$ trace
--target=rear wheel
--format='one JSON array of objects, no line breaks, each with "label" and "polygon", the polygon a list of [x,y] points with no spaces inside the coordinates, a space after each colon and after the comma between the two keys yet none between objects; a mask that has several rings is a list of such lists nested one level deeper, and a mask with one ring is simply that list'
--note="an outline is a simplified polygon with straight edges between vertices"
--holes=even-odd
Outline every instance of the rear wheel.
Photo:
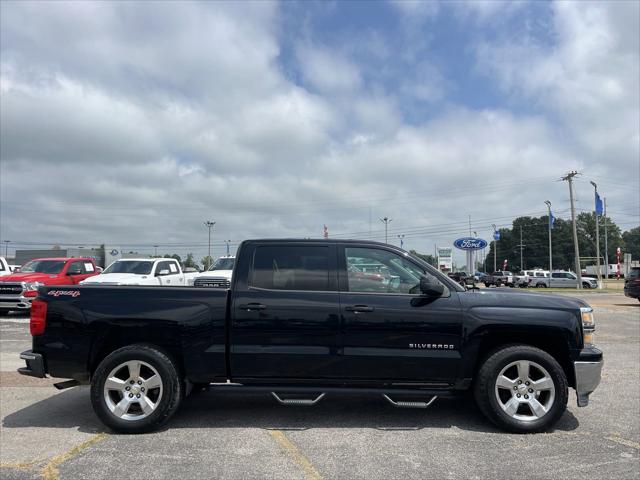
[{"label": "rear wheel", "polygon": [[517,433],[530,433],[544,431],[553,426],[565,411],[568,397],[568,383],[563,369],[554,358],[542,350],[527,345],[513,345],[496,351],[488,357],[481,367],[475,382],[475,396],[477,404],[485,416],[500,428]]},{"label": "rear wheel", "polygon": [[108,355],[97,368],[92,379],[91,390],[91,399],[94,410],[103,423],[115,431],[125,433],[142,433],[157,429],[169,419],[178,408],[182,395],[182,386],[176,366],[166,353],[154,346],[137,344],[121,348]]},{"label": "rear wheel", "polygon": [[536,288],[546,288],[547,286],[546,284],[542,283],[537,283],[536,286]]}]

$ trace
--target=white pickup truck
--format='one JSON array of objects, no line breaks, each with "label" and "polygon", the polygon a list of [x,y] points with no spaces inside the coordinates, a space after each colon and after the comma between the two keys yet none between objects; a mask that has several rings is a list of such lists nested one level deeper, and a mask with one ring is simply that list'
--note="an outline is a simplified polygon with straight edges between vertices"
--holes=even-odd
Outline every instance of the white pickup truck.
[{"label": "white pickup truck", "polygon": [[155,259],[145,258],[120,259],[114,262],[100,274],[89,278],[80,283],[84,285],[144,285],[167,286],[187,286],[193,284],[193,277],[198,273],[183,273],[179,262],[174,259],[168,258],[159,258]]},{"label": "white pickup truck", "polygon": [[235,262],[235,256],[224,256],[217,259],[207,271],[201,273],[195,274],[192,284],[197,287],[226,288],[230,288],[232,274]]},{"label": "white pickup truck", "polygon": [[10,265],[9,265],[4,257],[0,257],[0,277],[12,274],[12,269]]}]

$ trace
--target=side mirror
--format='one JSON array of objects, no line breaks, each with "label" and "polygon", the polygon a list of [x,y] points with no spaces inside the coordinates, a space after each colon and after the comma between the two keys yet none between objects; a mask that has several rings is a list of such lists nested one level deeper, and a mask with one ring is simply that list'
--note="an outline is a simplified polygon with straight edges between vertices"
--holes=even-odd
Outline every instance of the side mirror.
[{"label": "side mirror", "polygon": [[157,276],[165,276],[170,274],[169,270],[165,269],[161,270],[157,273]]},{"label": "side mirror", "polygon": [[438,297],[443,295],[444,291],[444,286],[441,284],[434,281],[428,277],[422,276],[420,279],[420,290],[422,294],[431,297]]}]

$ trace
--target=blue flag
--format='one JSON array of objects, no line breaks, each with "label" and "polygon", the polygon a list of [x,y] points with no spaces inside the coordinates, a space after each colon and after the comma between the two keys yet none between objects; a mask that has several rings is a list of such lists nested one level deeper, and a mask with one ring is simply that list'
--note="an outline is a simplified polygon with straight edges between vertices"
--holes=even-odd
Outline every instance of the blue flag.
[{"label": "blue flag", "polygon": [[555,221],[555,217],[553,215],[551,211],[550,214],[549,221],[550,225],[550,229],[553,229]]},{"label": "blue flag", "polygon": [[599,195],[596,190],[595,195],[595,209],[596,215],[602,215],[603,213],[603,203]]}]

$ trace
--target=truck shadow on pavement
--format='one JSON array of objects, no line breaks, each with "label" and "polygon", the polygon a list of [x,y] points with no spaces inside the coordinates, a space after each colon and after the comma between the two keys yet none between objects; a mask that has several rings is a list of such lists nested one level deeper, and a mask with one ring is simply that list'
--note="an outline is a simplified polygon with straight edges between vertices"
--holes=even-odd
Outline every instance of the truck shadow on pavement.
[{"label": "truck shadow on pavement", "polygon": [[[314,407],[278,405],[268,394],[220,394],[208,391],[203,391],[186,398],[177,413],[163,429],[188,428],[253,428],[287,430],[302,430],[322,428],[364,428],[384,430],[419,430],[425,428],[456,428],[469,431],[498,433],[502,432],[485,419],[470,398],[439,399],[428,409],[410,409],[393,407],[381,397],[357,395],[328,395]],[[6,416],[2,422],[3,428],[77,428],[80,432],[95,433],[107,430],[94,414],[90,404],[88,387],[78,387],[51,396]],[[556,425],[553,431],[572,431],[580,425],[577,419],[569,409]]]}]

